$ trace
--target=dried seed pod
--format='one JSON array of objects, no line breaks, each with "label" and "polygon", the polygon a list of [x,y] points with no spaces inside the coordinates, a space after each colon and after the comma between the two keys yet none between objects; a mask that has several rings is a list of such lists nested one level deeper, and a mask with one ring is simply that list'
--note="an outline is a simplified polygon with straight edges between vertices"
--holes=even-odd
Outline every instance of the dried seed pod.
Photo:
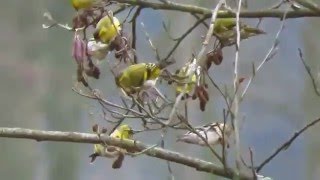
[{"label": "dried seed pod", "polygon": [[201,90],[203,91],[201,91],[206,99],[206,101],[209,101],[209,95],[207,91],[204,87],[203,85]]},{"label": "dried seed pod", "polygon": [[238,81],[240,85],[245,79],[244,77],[240,77]]},{"label": "dried seed pod", "polygon": [[206,57],[207,55],[207,69],[209,69],[211,65],[211,64],[213,61],[215,65],[220,65],[223,59],[223,53],[221,48],[217,48],[219,49],[216,49],[208,53],[207,53]]},{"label": "dried seed pod", "polygon": [[94,77],[95,79],[99,79],[100,74],[100,70],[97,66],[93,66],[87,69],[85,69],[86,76],[87,75],[91,77]]},{"label": "dried seed pod", "polygon": [[103,134],[107,133],[107,128],[103,127],[101,130],[102,135]]},{"label": "dried seed pod", "polygon": [[193,100],[197,98],[199,99],[200,107],[201,110],[204,111],[206,105],[209,100],[209,95],[205,85],[199,85],[201,86],[196,86],[195,89],[194,93],[192,97]]},{"label": "dried seed pod", "polygon": [[119,153],[119,155],[113,163],[112,166],[113,169],[117,169],[121,168],[123,160],[124,160],[124,155],[121,151],[121,153]]},{"label": "dried seed pod", "polygon": [[94,124],[92,127],[92,131],[95,133],[99,133],[99,125],[98,124]]},{"label": "dried seed pod", "polygon": [[75,16],[72,21],[72,25],[73,29],[75,29],[83,27],[88,25],[89,23],[88,24],[88,19],[86,15],[87,14],[79,14]]},{"label": "dried seed pod", "polygon": [[205,111],[206,102],[200,100],[200,109],[201,111]]},{"label": "dried seed pod", "polygon": [[77,81],[82,83],[85,87],[88,87],[88,84],[83,76],[82,71],[83,73],[83,69],[80,64],[79,66],[78,64],[77,73]]}]

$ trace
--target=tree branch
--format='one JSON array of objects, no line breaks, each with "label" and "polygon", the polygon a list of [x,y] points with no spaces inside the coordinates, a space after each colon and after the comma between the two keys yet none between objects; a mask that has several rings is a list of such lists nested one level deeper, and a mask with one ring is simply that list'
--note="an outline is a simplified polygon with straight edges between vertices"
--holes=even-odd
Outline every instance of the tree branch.
[{"label": "tree branch", "polygon": [[313,126],[317,123],[320,122],[320,118],[316,119],[309,123],[301,129],[293,134],[293,135],[289,140],[285,142],[278,148],[266,159],[257,167],[256,171],[259,172],[260,172],[263,167],[268,163],[282,151],[287,150],[294,140],[305,131],[309,128]]},{"label": "tree branch", "polygon": [[[65,142],[84,143],[88,143],[92,144],[104,142],[105,144],[110,145],[116,146],[127,149],[134,150],[140,152],[145,150],[145,154],[149,156],[173,162],[194,168],[199,171],[208,172],[220,176],[226,177],[231,179],[234,175],[234,171],[231,169],[218,166],[213,163],[209,162],[199,159],[187,156],[180,153],[156,147],[151,149],[147,150],[152,145],[146,145],[138,141],[133,142],[126,140],[122,140],[104,135],[101,135],[100,138],[95,134],[72,132],[50,131],[45,131],[29,129],[17,128],[10,128],[0,127],[0,137],[14,138],[31,139],[38,141],[54,141]],[[239,179],[248,180],[253,178],[250,175],[246,174],[241,174]]]},{"label": "tree branch", "polygon": [[[112,0],[120,3],[124,3],[132,5],[139,6],[146,8],[150,8],[160,10],[171,10],[185,12],[187,13],[200,14],[206,15],[208,18],[211,17],[211,9],[206,8],[193,5],[178,3],[167,1],[165,2],[167,3],[158,3],[139,0]],[[265,10],[259,10],[253,11],[245,10],[241,10],[240,17],[245,18],[281,18],[284,16],[285,12],[286,11],[274,9],[267,9]],[[320,12],[315,11],[311,10],[307,9],[309,10],[292,10],[287,13],[286,18],[290,18],[311,17],[320,17]],[[219,18],[236,17],[236,14],[233,12],[226,11],[223,11],[219,12],[217,17]]]}]

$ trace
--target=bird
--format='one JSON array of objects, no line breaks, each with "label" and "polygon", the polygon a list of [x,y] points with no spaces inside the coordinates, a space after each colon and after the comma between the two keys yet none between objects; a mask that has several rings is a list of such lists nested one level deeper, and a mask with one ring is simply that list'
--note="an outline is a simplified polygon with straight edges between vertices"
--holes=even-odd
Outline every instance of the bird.
[{"label": "bird", "polygon": [[[214,24],[214,29],[213,34],[219,41],[223,47],[230,46],[235,44],[237,39],[237,34],[238,34],[235,28],[237,23],[235,18],[217,18]],[[252,27],[249,26],[241,22],[239,22],[240,29],[239,30],[240,36],[240,40],[248,39],[248,38],[262,34],[266,34],[265,32],[260,29]]]},{"label": "bird", "polygon": [[112,137],[122,139],[132,139],[133,137],[133,132],[132,128],[128,125],[127,124],[123,124],[121,125],[111,133],[110,137]]},{"label": "bird", "polygon": [[100,4],[101,2],[101,0],[71,0],[71,3],[73,7],[76,11],[87,9],[89,9],[95,6]]},{"label": "bird", "polygon": [[[195,128],[195,131],[199,133],[203,138],[207,140],[207,141],[210,146],[214,146],[218,144],[223,145],[221,144],[226,144],[228,148],[229,146],[228,140],[233,131],[233,130],[230,126],[226,125],[223,123],[214,122],[203,126]],[[177,138],[177,142],[182,142],[190,144],[193,144],[201,146],[205,146],[207,145],[204,140],[195,133],[190,131],[189,130],[186,134],[182,135]],[[223,136],[222,132],[224,132],[224,137]],[[223,138],[224,139],[224,143],[223,140]]]},{"label": "bird", "polygon": [[[214,33],[217,34],[223,33],[227,31],[233,30],[236,26],[237,23],[235,18],[217,18],[214,23]],[[257,28],[254,28],[247,25],[242,22],[239,22],[240,28],[240,30],[243,30],[244,32],[258,34],[264,34],[265,32]]]},{"label": "bird", "polygon": [[[194,70],[191,68],[193,62],[188,62],[181,68],[176,71],[175,75],[177,80],[176,83],[175,89],[176,91],[176,95],[180,94],[181,93],[186,93],[187,95],[193,90],[194,86],[196,83],[197,77],[195,72],[189,72]],[[180,79],[182,80],[179,80]]]},{"label": "bird", "polygon": [[114,15],[113,17],[112,11],[109,11],[107,15],[100,19],[97,24],[93,34],[95,40],[106,44],[110,44],[111,41],[120,33],[121,29],[121,25],[119,20]]},{"label": "bird", "polygon": [[158,64],[154,63],[137,63],[139,64],[134,64],[129,66],[119,73],[115,78],[116,85],[122,89],[125,93],[127,95],[135,94],[136,93],[143,89],[147,89],[151,87],[155,87],[157,81],[164,67],[159,62]]},{"label": "bird", "polygon": [[[118,147],[102,144],[94,144],[94,148],[93,152],[94,153],[89,156],[91,159],[91,164],[95,160],[97,156],[101,156],[109,158],[115,158],[115,160],[113,163],[112,167],[115,169],[116,169],[120,168],[124,159],[124,156],[127,151],[124,149]],[[110,137],[128,140],[132,140],[134,134],[132,129],[129,125],[125,124],[121,124],[115,131],[111,133]]]}]

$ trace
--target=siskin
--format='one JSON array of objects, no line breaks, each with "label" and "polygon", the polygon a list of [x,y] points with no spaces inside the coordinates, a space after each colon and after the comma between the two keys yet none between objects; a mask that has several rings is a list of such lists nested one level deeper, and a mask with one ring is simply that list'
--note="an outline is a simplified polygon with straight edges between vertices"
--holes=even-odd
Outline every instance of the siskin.
[{"label": "siskin", "polygon": [[[127,151],[124,149],[119,148],[114,146],[110,146],[101,144],[95,144],[94,147],[94,152],[88,157],[91,157],[91,162],[93,162],[96,158],[98,156],[103,156],[109,158],[115,158],[115,160],[113,163],[112,168],[116,169],[120,168],[124,159],[124,156]],[[113,132],[110,136],[116,138],[129,140],[133,138],[133,132],[130,126],[126,124],[123,124]]]},{"label": "siskin", "polygon": [[100,19],[96,26],[95,30],[93,35],[95,40],[103,43],[108,44],[120,33],[121,29],[121,25],[118,19],[114,16],[113,17],[111,10],[107,15]]},{"label": "siskin", "polygon": [[[225,124],[225,128],[223,123],[219,123],[215,122],[217,123],[213,123],[200,127],[194,129],[206,140],[210,146],[215,146],[216,144],[220,144],[222,145],[224,143],[229,147],[228,139],[232,133],[233,131],[231,127]],[[190,131],[185,134],[179,137],[178,136],[177,142],[183,142],[191,144],[194,144],[202,146],[206,146],[206,143],[195,133]],[[224,138],[225,142],[222,141],[223,138],[222,133],[223,129],[224,131]]]},{"label": "siskin", "polygon": [[119,87],[128,95],[138,92],[143,89],[147,89],[151,87],[154,87],[158,78],[162,72],[163,67],[162,66],[154,63],[140,63],[138,64],[130,65],[125,69],[117,76],[115,77],[115,81],[118,87]]},{"label": "siskin", "polygon": [[89,9],[101,3],[101,0],[71,0],[72,5],[74,9],[78,11],[78,10],[85,9]]},{"label": "siskin", "polygon": [[[192,66],[191,68],[192,64],[193,63],[189,62],[187,64],[180,69],[176,71],[175,75],[177,76],[177,79],[182,79],[182,81],[178,81],[175,88],[176,92],[177,95],[181,93],[186,93],[187,95],[193,90],[194,86],[196,83],[197,78],[195,72],[191,72],[191,74],[190,75],[190,71],[193,71]],[[189,74],[188,76],[186,75]]]}]

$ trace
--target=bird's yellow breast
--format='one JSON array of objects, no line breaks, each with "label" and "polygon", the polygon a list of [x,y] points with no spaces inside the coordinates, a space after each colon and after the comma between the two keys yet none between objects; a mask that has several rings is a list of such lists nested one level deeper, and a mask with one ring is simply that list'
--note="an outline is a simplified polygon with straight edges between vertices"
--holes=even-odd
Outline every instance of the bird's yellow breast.
[{"label": "bird's yellow breast", "polygon": [[95,4],[95,0],[71,0],[72,5],[76,10],[89,8],[93,6]]}]

